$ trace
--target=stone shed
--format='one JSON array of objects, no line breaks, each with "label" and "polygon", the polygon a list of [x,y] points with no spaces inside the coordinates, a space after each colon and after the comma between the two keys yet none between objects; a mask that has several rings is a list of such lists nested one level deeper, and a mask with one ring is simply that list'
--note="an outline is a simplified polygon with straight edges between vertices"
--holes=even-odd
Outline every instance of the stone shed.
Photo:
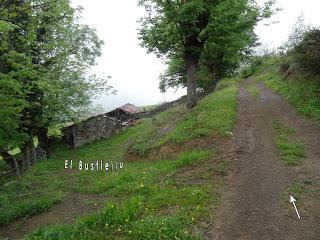
[{"label": "stone shed", "polygon": [[94,141],[104,138],[110,137],[120,131],[122,127],[121,122],[114,118],[108,117],[105,113],[97,116],[92,117],[80,123],[72,125],[62,129],[63,137],[63,142],[67,143],[70,147],[75,148]]},{"label": "stone shed", "polygon": [[129,121],[135,119],[140,112],[140,111],[135,105],[128,103],[124,105],[111,111],[106,114],[107,116],[116,118],[123,122],[125,121]]},{"label": "stone shed", "polygon": [[76,124],[74,124],[62,129],[63,137],[63,142],[69,145],[73,148],[76,148],[85,144],[93,142],[100,139],[107,138],[111,137],[117,133],[122,129],[127,126],[130,122],[138,118],[139,109],[134,105],[128,103],[107,113],[101,114],[90,118],[86,120]]}]

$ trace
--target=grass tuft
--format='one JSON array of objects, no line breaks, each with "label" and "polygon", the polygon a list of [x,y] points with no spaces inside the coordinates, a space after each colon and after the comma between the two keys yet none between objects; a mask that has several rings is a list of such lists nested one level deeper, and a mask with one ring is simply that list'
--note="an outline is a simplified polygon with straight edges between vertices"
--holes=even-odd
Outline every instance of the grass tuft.
[{"label": "grass tuft", "polygon": [[305,157],[304,145],[303,144],[298,142],[294,137],[295,130],[291,128],[285,126],[280,122],[276,120],[274,121],[273,122],[273,127],[275,131],[276,135],[276,142],[277,148],[282,158],[288,166],[294,166],[298,165],[301,158]]},{"label": "grass tuft", "polygon": [[259,99],[260,95],[260,92],[257,86],[253,84],[250,84],[247,89],[248,91],[254,98]]}]

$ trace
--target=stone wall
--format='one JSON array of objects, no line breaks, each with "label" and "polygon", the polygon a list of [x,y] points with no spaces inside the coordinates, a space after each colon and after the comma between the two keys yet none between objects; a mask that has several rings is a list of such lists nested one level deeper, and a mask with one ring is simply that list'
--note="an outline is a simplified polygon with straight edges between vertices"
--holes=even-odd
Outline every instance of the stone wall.
[{"label": "stone wall", "polygon": [[[136,117],[139,118],[147,118],[152,117],[157,114],[161,112],[165,111],[170,108],[177,105],[186,103],[187,99],[187,96],[185,95],[178,99],[170,102],[166,102],[162,104],[161,104],[154,108],[150,110],[143,112],[137,114]],[[205,98],[206,94],[207,93],[202,92],[201,92],[197,94],[197,98],[199,102],[204,96]]]},{"label": "stone wall", "polygon": [[83,122],[68,127],[62,130],[64,137],[64,142],[67,142],[71,147],[75,148],[94,141],[105,138],[109,138],[119,132],[123,127],[120,121],[116,119],[109,117],[105,115],[100,115],[91,118]]}]

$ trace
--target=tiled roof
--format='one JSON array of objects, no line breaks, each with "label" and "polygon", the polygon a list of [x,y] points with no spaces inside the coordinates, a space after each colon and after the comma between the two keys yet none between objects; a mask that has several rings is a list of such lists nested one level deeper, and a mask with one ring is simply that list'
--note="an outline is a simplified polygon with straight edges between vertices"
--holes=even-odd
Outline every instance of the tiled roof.
[{"label": "tiled roof", "polygon": [[135,105],[128,103],[118,108],[129,114],[133,114],[141,112],[140,111]]}]

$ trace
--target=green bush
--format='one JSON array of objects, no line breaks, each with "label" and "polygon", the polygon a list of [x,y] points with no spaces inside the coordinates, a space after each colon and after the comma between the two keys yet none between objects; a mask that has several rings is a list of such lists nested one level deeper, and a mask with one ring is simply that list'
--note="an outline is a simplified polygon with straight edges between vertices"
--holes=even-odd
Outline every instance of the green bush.
[{"label": "green bush", "polygon": [[248,66],[241,70],[240,75],[243,78],[247,78],[251,76],[256,73],[259,69],[259,68],[264,62],[264,57],[254,57],[251,62]]},{"label": "green bush", "polygon": [[241,70],[240,74],[242,78],[247,78],[251,76],[252,74],[253,76],[253,69],[251,65],[248,66]]},{"label": "green bush", "polygon": [[305,73],[313,75],[320,75],[320,29],[313,29],[308,32],[301,43],[294,48],[292,52],[295,61],[299,70]]}]

